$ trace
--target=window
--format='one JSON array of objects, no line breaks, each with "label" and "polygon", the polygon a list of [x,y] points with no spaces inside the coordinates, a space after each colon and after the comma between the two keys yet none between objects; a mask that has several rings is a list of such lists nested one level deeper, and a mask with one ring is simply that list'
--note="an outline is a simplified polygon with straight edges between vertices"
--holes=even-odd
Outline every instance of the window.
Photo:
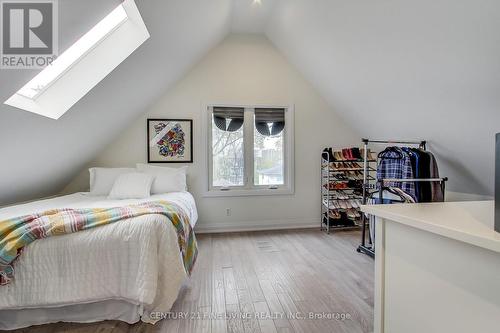
[{"label": "window", "polygon": [[253,107],[231,106],[209,106],[207,118],[207,143],[208,178],[207,195],[217,196],[283,194],[293,193],[293,109],[289,107]]},{"label": "window", "polygon": [[9,105],[54,119],[58,119],[89,91],[124,60],[150,36],[147,29],[133,0],[125,0],[103,19],[59,56],[54,62],[46,67],[30,81],[4,103]]},{"label": "window", "polygon": [[217,107],[213,109],[212,124],[212,174],[212,187],[228,188],[232,186],[244,186],[245,181],[244,168],[244,135],[243,131],[244,115],[244,108],[225,108]]},{"label": "window", "polygon": [[126,20],[128,17],[126,12],[122,5],[120,5],[109,14],[101,21],[58,57],[52,64],[48,66],[17,92],[19,94],[27,98],[36,99],[47,87],[61,76],[64,72],[70,68],[96,45],[100,42],[110,33]]}]

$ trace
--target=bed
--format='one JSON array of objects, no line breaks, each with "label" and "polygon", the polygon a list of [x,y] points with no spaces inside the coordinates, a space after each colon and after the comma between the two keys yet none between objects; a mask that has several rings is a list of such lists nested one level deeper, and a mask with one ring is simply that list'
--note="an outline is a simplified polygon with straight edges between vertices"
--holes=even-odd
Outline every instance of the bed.
[{"label": "bed", "polygon": [[[38,240],[26,247],[14,265],[15,271],[14,281],[0,288],[0,329],[14,329],[35,325],[61,321],[74,322],[91,322],[114,319],[132,323],[140,321],[151,323],[158,321],[157,312],[169,312],[186,277],[175,228],[166,217],[159,215],[143,215],[80,232]],[[198,218],[194,198],[187,191],[153,195],[146,199],[111,200],[103,196],[91,196],[85,192],[73,194],[0,209],[0,220],[56,208],[98,208],[115,207],[152,201],[163,200],[175,203],[188,215],[193,229]]]}]

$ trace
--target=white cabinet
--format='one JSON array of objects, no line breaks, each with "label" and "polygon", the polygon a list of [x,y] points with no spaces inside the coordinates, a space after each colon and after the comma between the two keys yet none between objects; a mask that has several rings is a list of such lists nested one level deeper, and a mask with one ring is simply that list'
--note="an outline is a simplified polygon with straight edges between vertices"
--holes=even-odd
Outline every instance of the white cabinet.
[{"label": "white cabinet", "polygon": [[465,202],[463,203],[446,203],[364,206],[363,211],[377,216],[376,228],[375,305],[375,333],[441,333],[500,332],[500,234],[493,230],[493,202]]}]

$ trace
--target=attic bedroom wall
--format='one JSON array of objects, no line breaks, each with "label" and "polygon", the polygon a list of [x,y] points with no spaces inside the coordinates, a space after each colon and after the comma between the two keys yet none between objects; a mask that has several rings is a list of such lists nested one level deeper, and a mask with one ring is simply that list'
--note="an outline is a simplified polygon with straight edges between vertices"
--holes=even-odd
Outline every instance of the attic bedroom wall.
[{"label": "attic bedroom wall", "polygon": [[494,189],[494,168],[495,134],[500,131],[500,0],[358,0],[354,1],[336,0],[277,0],[266,33],[269,39],[351,126],[367,137],[378,139],[425,139],[429,141],[429,148],[438,158],[441,175],[450,177],[447,187],[451,191],[492,196]]},{"label": "attic bedroom wall", "polygon": [[[128,126],[168,89],[187,73],[191,67],[228,34],[232,0],[191,1],[181,0],[135,0],[150,33],[151,37],[57,121],[50,119],[3,104],[5,100],[32,78],[35,72],[30,70],[0,70],[0,175],[0,206],[36,199],[57,194],[78,174],[80,170],[120,133]],[[60,51],[64,51],[119,4],[121,0],[62,0],[58,2],[59,19],[59,41]]]},{"label": "attic bedroom wall", "polygon": [[[276,48],[262,35],[231,34],[219,45],[213,49],[181,80],[161,97],[156,104],[140,117],[113,142],[103,150],[89,166],[133,166],[139,162],[146,163],[146,118],[192,118],[194,122],[194,164],[189,164],[188,179],[189,190],[194,194],[198,206],[200,219],[197,229],[213,230],[219,228],[230,228],[258,226],[275,226],[280,224],[295,225],[317,225],[319,218],[318,204],[319,200],[319,154],[323,146],[347,146],[359,144],[360,135],[351,129],[313,88],[286,60]],[[206,103],[295,105],[295,195],[234,198],[206,198],[201,196],[206,170],[202,149],[206,139],[202,137],[201,121],[202,107]],[[66,189],[65,193],[88,190],[88,172],[86,168]],[[231,217],[226,216],[226,208],[231,208]],[[175,167],[180,165],[167,164],[163,166]]]}]

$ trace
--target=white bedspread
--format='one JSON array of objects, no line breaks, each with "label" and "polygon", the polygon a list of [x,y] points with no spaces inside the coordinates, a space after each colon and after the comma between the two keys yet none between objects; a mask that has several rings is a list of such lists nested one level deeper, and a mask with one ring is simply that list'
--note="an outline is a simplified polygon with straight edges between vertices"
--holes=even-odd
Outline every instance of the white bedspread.
[{"label": "white bedspread", "polygon": [[[179,249],[176,231],[166,217],[158,215],[144,215],[76,233],[38,240],[26,247],[24,251],[14,265],[15,271],[14,280],[11,284],[0,287],[0,329],[11,329],[60,320],[77,321],[85,321],[123,318],[114,313],[109,317],[104,316],[89,318],[85,313],[64,315],[63,309],[74,308],[76,304],[124,302],[140,316],[142,321],[154,323],[149,314],[156,311],[164,312],[169,311],[186,276]],[[188,192],[153,195],[146,200],[108,200],[103,197],[91,197],[86,192],[0,209],[0,220],[53,208],[111,207],[132,204],[146,201],[167,200],[178,204],[189,216],[193,227],[198,217],[193,197]],[[59,308],[62,310],[49,315],[25,315],[38,310],[23,310],[22,309]],[[129,314],[124,318],[134,318]],[[20,319],[15,319],[17,313]]]}]

